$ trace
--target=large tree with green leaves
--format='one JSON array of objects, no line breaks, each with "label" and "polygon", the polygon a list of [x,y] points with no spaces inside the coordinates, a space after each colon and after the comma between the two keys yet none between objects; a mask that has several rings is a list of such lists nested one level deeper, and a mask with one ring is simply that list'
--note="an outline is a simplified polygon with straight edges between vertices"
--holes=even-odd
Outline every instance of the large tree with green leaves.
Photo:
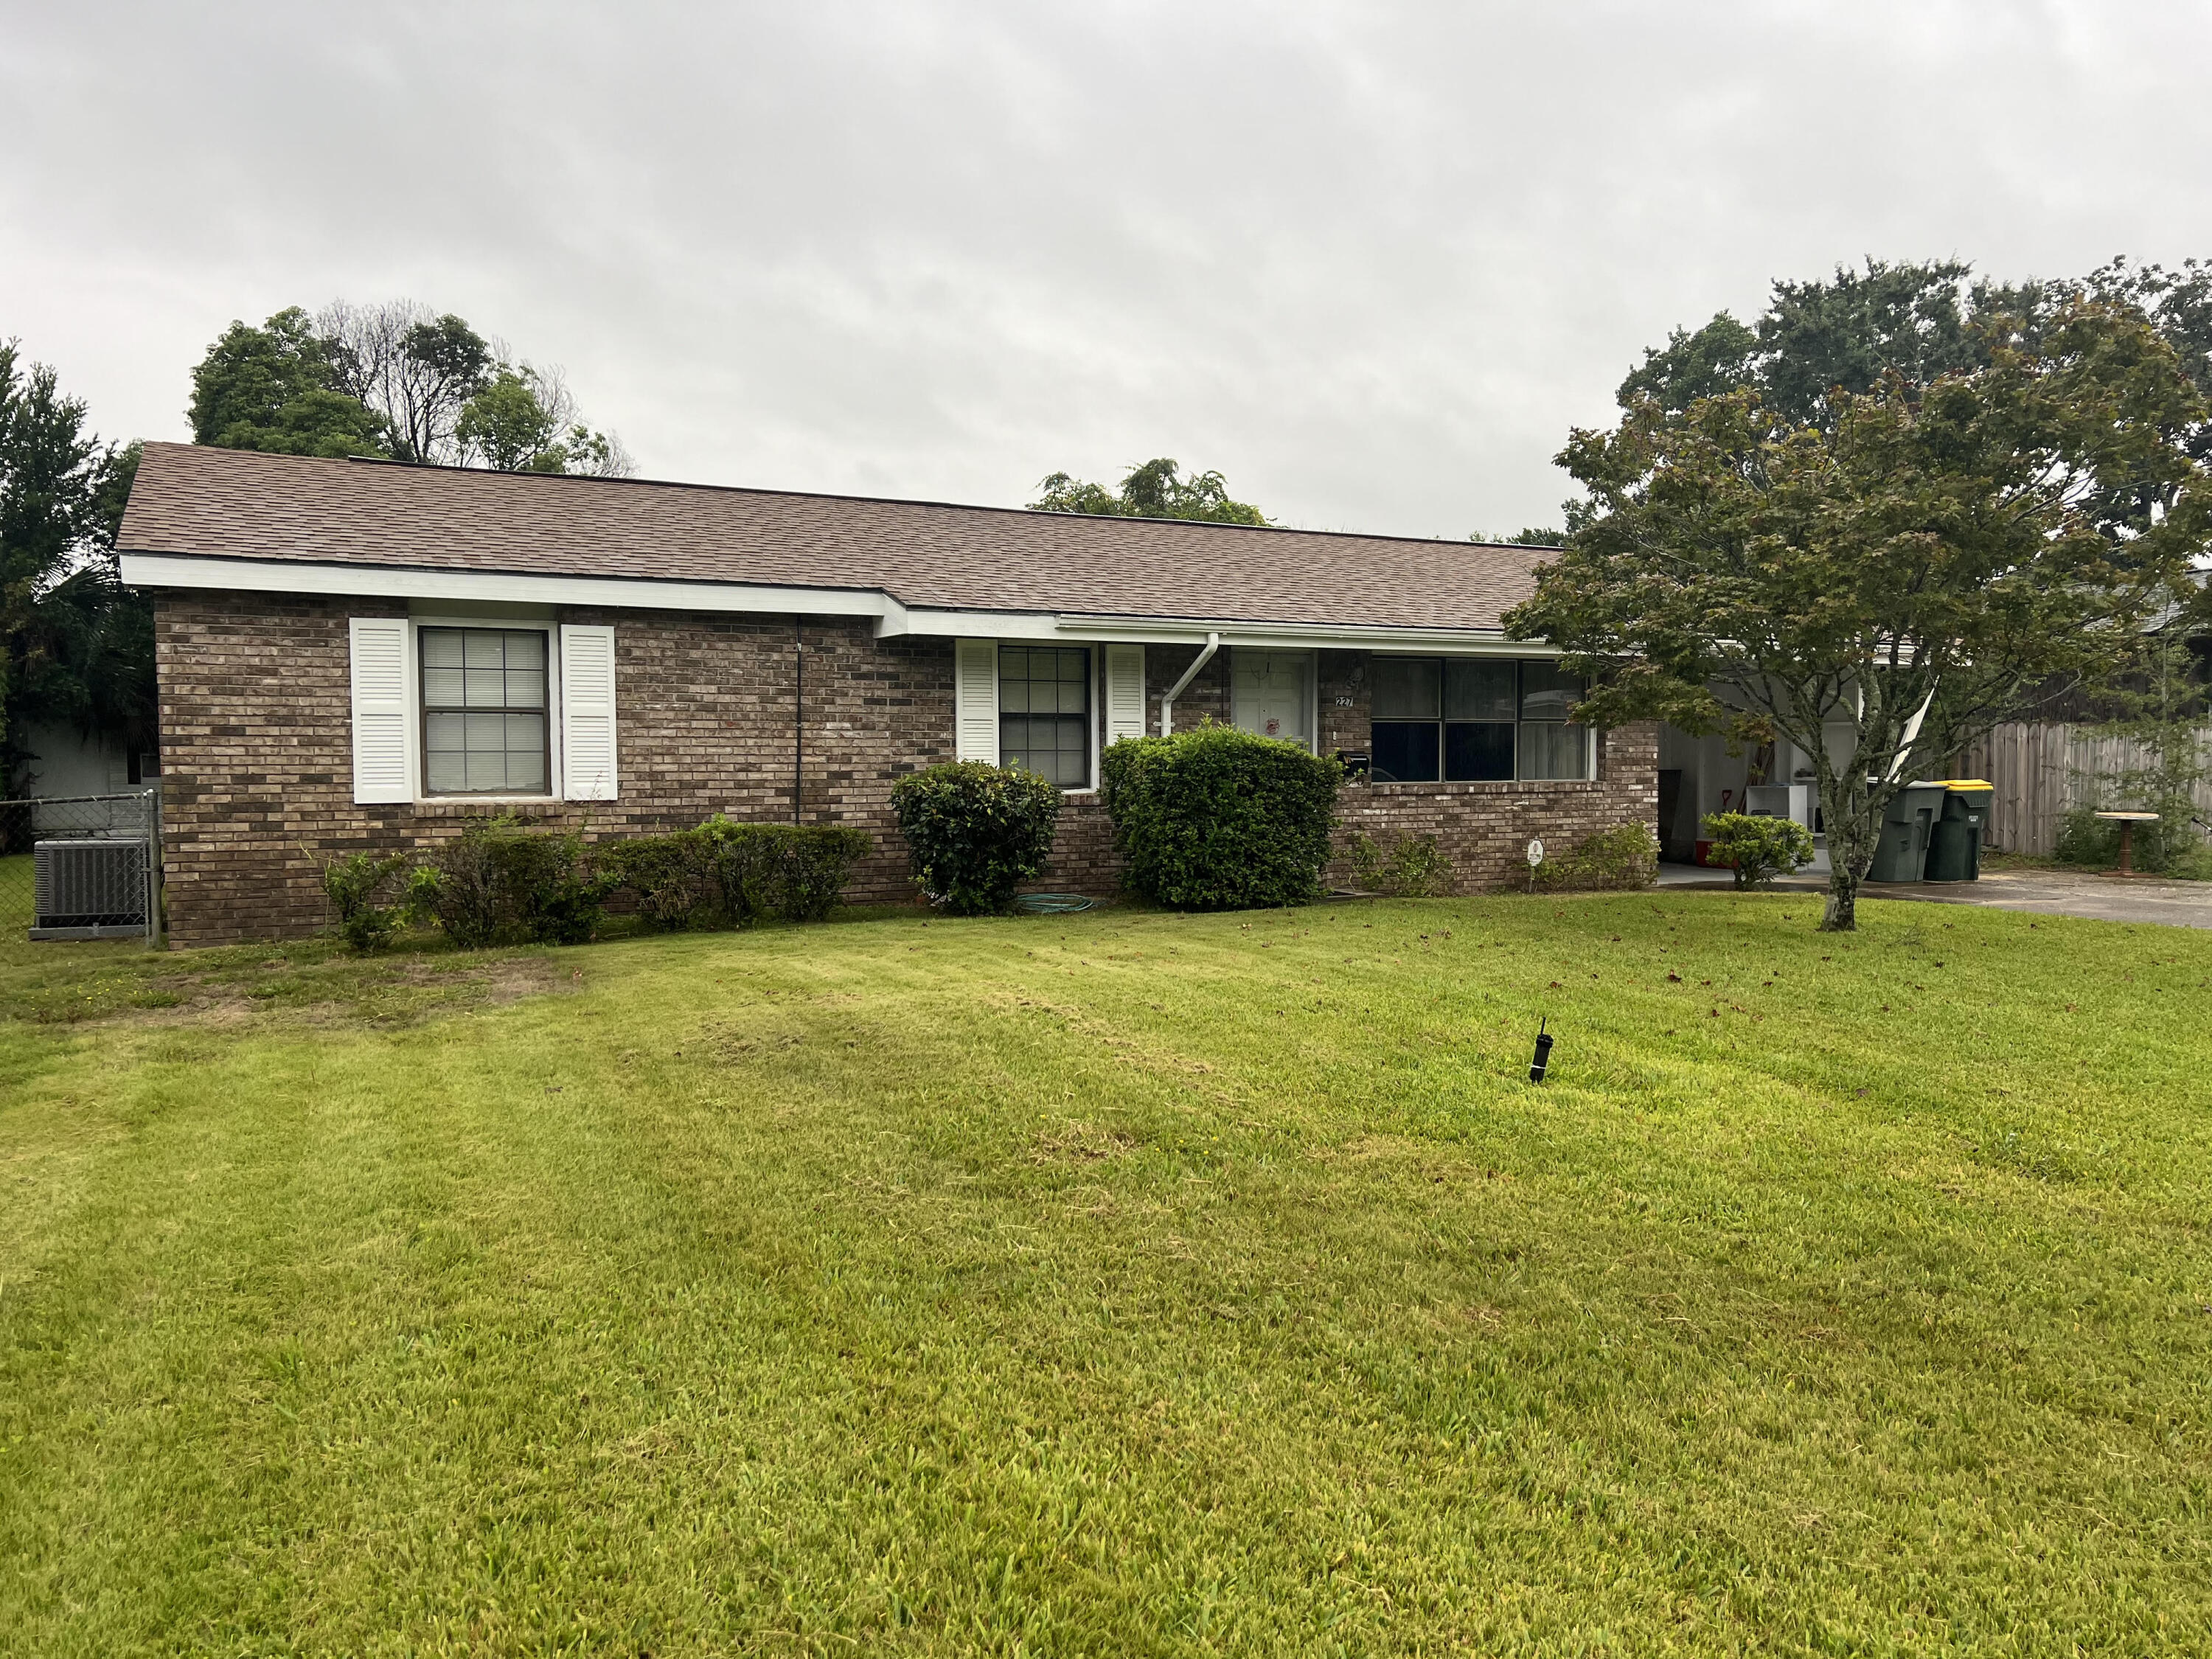
[{"label": "large tree with green leaves", "polygon": [[294,307],[272,314],[259,329],[236,320],[214,343],[192,375],[192,396],[188,411],[195,442],[223,447],[327,457],[387,453],[386,420],[339,386],[331,343],[315,332],[307,312]]},{"label": "large tree with green leaves", "polygon": [[25,745],[26,726],[41,720],[137,747],[153,747],[155,719],[150,606],[118,579],[113,545],[138,452],[103,444],[86,428],[86,404],[60,393],[56,372],[46,365],[21,365],[16,342],[0,343],[0,794],[15,794],[36,758]]},{"label": "large tree with green leaves", "polygon": [[559,370],[512,364],[505,346],[480,334],[458,316],[404,300],[371,305],[336,301],[312,317],[296,307],[277,313],[258,329],[234,321],[194,372],[191,416],[196,443],[322,456],[375,455],[416,463],[623,476],[635,469],[618,438],[585,423]]},{"label": "large tree with green leaves", "polygon": [[1618,391],[1622,407],[1647,398],[1671,413],[1680,413],[1697,399],[1745,389],[1757,390],[1767,408],[1792,421],[1815,423],[1836,418],[1835,394],[1863,395],[1887,376],[1922,387],[1945,375],[1985,367],[1992,331],[1982,324],[2002,318],[2004,332],[2032,339],[2051,307],[2083,293],[2080,283],[2001,283],[1973,278],[1970,265],[1954,261],[1887,263],[1869,259],[1862,271],[1839,266],[1832,277],[1774,283],[1766,310],[1750,325],[1723,311],[1698,331],[1674,330],[1664,348],[1650,349]]},{"label": "large tree with green leaves", "polygon": [[1029,504],[1030,509],[1091,515],[1181,520],[1263,526],[1272,523],[1257,507],[1230,498],[1223,475],[1212,471],[1183,477],[1176,460],[1162,457],[1131,468],[1116,490],[1077,480],[1066,472],[1054,473],[1040,482],[1041,496]]},{"label": "large tree with green leaves", "polygon": [[590,428],[577,416],[573,398],[557,372],[541,372],[526,363],[516,367],[501,362],[481,390],[464,406],[455,423],[455,438],[464,461],[501,471],[626,476],[633,467],[617,437]]},{"label": "large tree with green leaves", "polygon": [[2108,681],[2136,664],[2148,623],[2186,589],[2190,564],[2212,534],[2212,483],[2191,448],[2207,409],[2175,351],[2139,307],[2116,298],[2075,295],[2032,315],[1978,313],[1926,383],[1893,366],[1857,391],[1838,383],[1814,398],[1757,380],[1685,398],[1632,384],[1616,429],[1577,431],[1559,459],[1586,493],[1570,506],[1571,545],[1540,574],[1534,596],[1505,619],[1516,637],[1551,639],[1595,684],[1579,713],[1597,724],[1662,716],[1689,730],[1785,735],[1812,760],[1833,869],[1822,927],[1849,930],[1886,807],[1920,762],[1937,761],[2063,687]]}]

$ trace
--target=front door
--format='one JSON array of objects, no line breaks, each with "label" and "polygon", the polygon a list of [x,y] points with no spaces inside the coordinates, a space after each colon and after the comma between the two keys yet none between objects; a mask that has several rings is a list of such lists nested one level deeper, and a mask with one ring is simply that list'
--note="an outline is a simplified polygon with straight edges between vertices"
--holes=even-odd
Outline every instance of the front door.
[{"label": "front door", "polygon": [[1234,647],[1232,654],[1233,722],[1239,728],[1262,736],[1299,743],[1311,749],[1312,653]]}]

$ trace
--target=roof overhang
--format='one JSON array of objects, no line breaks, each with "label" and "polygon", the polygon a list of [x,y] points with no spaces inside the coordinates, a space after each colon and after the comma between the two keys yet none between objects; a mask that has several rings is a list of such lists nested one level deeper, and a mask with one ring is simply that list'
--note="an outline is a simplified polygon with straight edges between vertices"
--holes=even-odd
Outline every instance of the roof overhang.
[{"label": "roof overhang", "polygon": [[124,551],[119,559],[122,580],[137,587],[273,592],[467,604],[582,606],[869,619],[878,637],[927,636],[1181,644],[1202,642],[1209,633],[1232,645],[1279,648],[1358,648],[1475,654],[1553,655],[1550,647],[1508,641],[1502,630],[1297,623],[1200,617],[1124,616],[909,606],[884,590],[544,574],[299,560],[252,560],[211,556]]}]

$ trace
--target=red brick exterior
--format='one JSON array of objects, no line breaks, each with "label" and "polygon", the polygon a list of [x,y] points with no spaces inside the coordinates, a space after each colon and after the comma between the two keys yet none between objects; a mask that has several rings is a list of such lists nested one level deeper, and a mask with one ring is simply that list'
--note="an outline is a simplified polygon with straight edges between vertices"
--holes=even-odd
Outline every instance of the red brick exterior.
[{"label": "red brick exterior", "polygon": [[[359,848],[401,850],[431,843],[489,810],[509,810],[596,838],[690,825],[719,811],[738,819],[791,822],[796,805],[803,822],[849,822],[874,836],[878,850],[859,868],[848,896],[859,902],[913,897],[888,793],[898,775],[952,757],[952,641],[938,637],[874,638],[868,622],[641,611],[569,610],[559,620],[612,623],[616,630],[620,793],[617,801],[493,808],[471,800],[358,805],[352,799],[348,617],[404,614],[404,606],[379,600],[169,591],[155,597],[164,769],[165,877],[171,938],[184,946],[304,936],[327,925],[317,871],[330,855]],[[1655,729],[1634,726],[1602,736],[1595,782],[1352,786],[1344,794],[1343,819],[1387,842],[1397,834],[1437,834],[1464,891],[1499,885],[1522,870],[1522,848],[1532,834],[1566,844],[1622,822],[1656,822]],[[1043,888],[1106,893],[1117,878],[1109,825],[1093,795],[1070,796]],[[1365,652],[1321,653],[1322,748],[1366,749]],[[1177,729],[1228,716],[1229,653],[1225,649],[1177,700]],[[1157,726],[1159,696],[1190,661],[1190,649],[1155,646],[1148,651],[1148,720]],[[794,726],[803,659],[803,720]]]}]

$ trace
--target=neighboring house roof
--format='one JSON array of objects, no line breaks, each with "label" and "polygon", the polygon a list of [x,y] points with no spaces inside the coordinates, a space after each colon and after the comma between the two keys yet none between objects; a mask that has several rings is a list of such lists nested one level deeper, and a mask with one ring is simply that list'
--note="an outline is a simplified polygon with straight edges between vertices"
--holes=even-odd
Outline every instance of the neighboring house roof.
[{"label": "neighboring house roof", "polygon": [[135,555],[554,576],[881,591],[905,606],[1307,625],[1489,631],[1532,590],[1534,569],[1550,550],[681,484],[310,459],[167,443],[147,443],[121,529],[119,550]]}]

